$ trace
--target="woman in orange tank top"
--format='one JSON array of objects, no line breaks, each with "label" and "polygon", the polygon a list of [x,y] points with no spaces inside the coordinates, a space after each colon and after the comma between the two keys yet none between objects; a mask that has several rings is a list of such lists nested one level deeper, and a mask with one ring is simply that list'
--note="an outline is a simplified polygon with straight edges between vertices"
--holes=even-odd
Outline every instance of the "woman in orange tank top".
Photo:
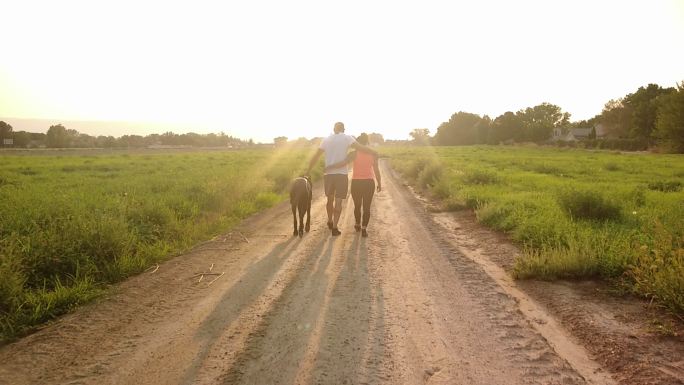
[{"label": "woman in orange tank top", "polygon": [[[350,153],[344,161],[329,166],[329,168],[340,167],[348,163],[353,161],[353,173],[351,185],[351,193],[354,203],[355,229],[357,232],[361,231],[361,236],[368,237],[367,228],[370,217],[370,208],[373,196],[375,191],[381,192],[381,177],[379,169],[377,156],[363,152],[355,151]],[[368,145],[368,135],[362,132],[356,140],[363,145]],[[377,188],[375,183],[377,179]]]}]

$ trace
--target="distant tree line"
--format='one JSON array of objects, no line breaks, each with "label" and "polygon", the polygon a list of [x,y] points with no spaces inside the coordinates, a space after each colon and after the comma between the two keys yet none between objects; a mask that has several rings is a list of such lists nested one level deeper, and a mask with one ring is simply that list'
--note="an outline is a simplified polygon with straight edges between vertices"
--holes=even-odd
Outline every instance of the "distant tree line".
[{"label": "distant tree line", "polygon": [[[294,140],[290,140],[285,136],[278,136],[273,139],[274,145],[277,147],[289,146],[300,147],[307,147],[313,145],[318,145],[323,138],[317,137],[310,139],[303,137]],[[385,141],[383,135],[378,133],[369,133],[368,136],[370,144],[383,144]]]},{"label": "distant tree line", "polygon": [[153,146],[182,146],[205,147],[242,147],[254,144],[252,140],[245,141],[223,133],[198,134],[194,133],[176,134],[172,132],[168,132],[161,134],[151,134],[146,136],[134,135],[124,135],[118,138],[111,136],[93,136],[69,129],[60,124],[50,126],[46,133],[34,133],[23,131],[13,131],[12,126],[0,120],[0,147],[4,144],[6,139],[11,139],[13,144],[4,147],[35,148],[41,147],[54,148],[141,148]]},{"label": "distant tree line", "polygon": [[[430,137],[429,128],[414,129],[410,134],[413,143],[419,145],[462,145],[531,142],[542,143],[550,140],[555,128],[565,132],[573,128],[593,128],[592,135],[587,141],[587,145],[611,148],[638,149],[656,146],[668,151],[684,153],[684,81],[676,87],[664,88],[653,83],[640,88],[622,98],[607,102],[601,113],[588,120],[570,122],[570,114],[564,111],[557,105],[546,103],[520,110],[516,112],[508,111],[493,119],[489,117],[461,111],[453,114],[448,121],[443,123],[438,127],[434,136]],[[604,128],[605,137],[597,141],[595,128],[600,124]]]}]

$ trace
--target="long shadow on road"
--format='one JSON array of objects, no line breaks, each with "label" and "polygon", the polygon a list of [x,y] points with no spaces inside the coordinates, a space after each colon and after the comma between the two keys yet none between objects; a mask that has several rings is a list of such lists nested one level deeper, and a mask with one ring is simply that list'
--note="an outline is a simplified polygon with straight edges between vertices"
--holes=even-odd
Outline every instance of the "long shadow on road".
[{"label": "long shadow on road", "polygon": [[187,370],[181,383],[186,384],[192,383],[198,372],[199,368],[206,358],[215,342],[219,340],[220,335],[231,325],[240,314],[241,310],[253,303],[265,290],[274,276],[280,269],[291,253],[302,240],[298,238],[291,238],[286,241],[279,243],[265,256],[249,266],[243,276],[226,292],[210,314],[202,323],[195,337],[195,342],[199,344],[200,349],[189,369]]},{"label": "long shadow on road", "polygon": [[379,363],[378,357],[384,357],[384,347],[382,343],[384,338],[383,309],[381,289],[372,285],[369,277],[368,250],[365,239],[360,238],[357,233],[350,249],[346,252],[344,264],[332,289],[320,345],[312,375],[312,382],[317,384],[374,383]]},{"label": "long shadow on road", "polygon": [[[297,366],[306,351],[306,342],[312,330],[312,326],[320,309],[318,305],[322,300],[326,290],[315,290],[326,281],[325,271],[332,258],[334,239],[323,238],[312,250],[305,250],[306,254],[293,281],[288,284],[268,312],[262,318],[263,322],[251,333],[244,350],[239,353],[233,365],[222,378],[222,382],[228,384],[273,384],[292,383],[296,374]],[[308,270],[314,272],[310,275],[304,272]],[[272,370],[275,368],[282,368],[282,370]]]}]

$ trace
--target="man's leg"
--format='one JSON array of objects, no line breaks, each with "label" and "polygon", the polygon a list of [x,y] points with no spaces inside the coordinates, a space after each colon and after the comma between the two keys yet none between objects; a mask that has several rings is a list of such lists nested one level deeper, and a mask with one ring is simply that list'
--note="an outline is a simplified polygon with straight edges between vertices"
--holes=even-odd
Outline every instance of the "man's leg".
[{"label": "man's leg", "polygon": [[328,195],[327,198],[326,210],[327,212],[328,221],[327,221],[330,228],[335,227],[331,224],[333,224],[333,219],[334,205],[335,199],[334,195]]},{"label": "man's leg", "polygon": [[330,175],[324,175],[324,188],[327,201],[326,205],[327,219],[328,217],[327,224],[330,229],[334,228],[333,227],[333,221],[334,199],[335,190],[334,185],[334,178]]},{"label": "man's leg", "polygon": [[344,199],[337,197],[335,198],[334,207],[334,208],[333,228],[336,229],[338,228],[338,224],[341,214]]},{"label": "man's leg", "polygon": [[335,175],[335,197],[333,218],[333,222],[332,235],[336,236],[341,234],[338,228],[338,225],[341,214],[344,199],[346,198],[348,191],[348,178],[346,174],[342,175]]}]

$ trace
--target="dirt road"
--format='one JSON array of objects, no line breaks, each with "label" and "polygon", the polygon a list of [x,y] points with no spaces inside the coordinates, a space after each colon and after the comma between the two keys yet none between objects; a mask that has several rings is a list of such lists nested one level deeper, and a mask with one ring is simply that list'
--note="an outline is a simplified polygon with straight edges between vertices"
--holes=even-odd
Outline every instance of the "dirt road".
[{"label": "dirt road", "polygon": [[[326,227],[324,201],[319,191],[314,198],[312,231],[302,239],[292,237],[290,208],[283,204],[251,218],[234,231],[161,265],[155,273],[145,273],[117,286],[110,296],[79,310],[21,340],[0,349],[0,384],[472,384],[560,384],[609,383],[613,381],[539,308],[523,295],[497,266],[461,250],[415,197],[383,165],[385,186],[374,201],[369,238],[361,238],[353,229],[352,203],[348,202],[341,222],[342,236],[331,237]],[[200,271],[224,275],[195,276]]]}]

